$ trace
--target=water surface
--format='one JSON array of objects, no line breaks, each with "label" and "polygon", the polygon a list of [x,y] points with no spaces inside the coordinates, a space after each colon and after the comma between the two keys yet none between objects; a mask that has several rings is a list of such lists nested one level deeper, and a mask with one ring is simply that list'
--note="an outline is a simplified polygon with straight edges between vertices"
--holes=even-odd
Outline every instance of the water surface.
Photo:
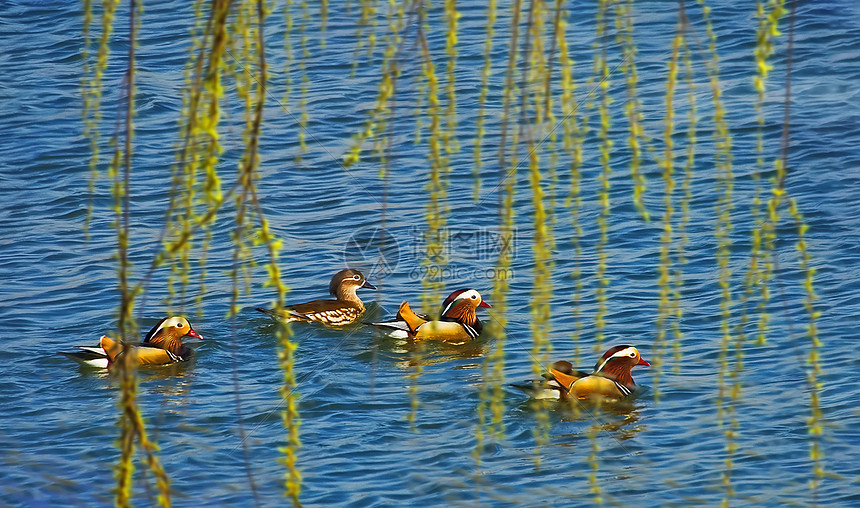
[{"label": "water surface", "polygon": [[[505,392],[504,437],[485,442],[478,466],[473,456],[483,359],[495,343],[487,338],[460,348],[430,346],[419,354],[412,345],[376,336],[365,326],[336,331],[316,326],[294,326],[302,446],[299,455],[305,505],[431,505],[591,505],[588,456],[599,449],[597,482],[608,505],[717,505],[725,496],[726,429],[718,424],[720,305],[714,234],[716,195],[706,82],[696,90],[703,110],[685,270],[680,361],[665,353],[657,386],[625,408],[576,412],[562,406],[549,414],[549,442],[535,448],[536,410],[515,390]],[[0,126],[0,281],[0,417],[0,499],[11,505],[111,504],[118,435],[115,380],[80,368],[55,354],[114,329],[117,293],[108,183],[97,183],[89,241],[82,232],[88,203],[89,153],[80,117],[81,15],[77,2],[6,2],[0,14]],[[405,114],[396,122],[385,230],[398,242],[387,273],[371,273],[374,257],[348,247],[351,236],[380,227],[383,187],[372,155],[347,172],[338,163],[377,97],[375,69],[366,56],[352,79],[356,11],[332,10],[324,47],[308,62],[309,151],[296,163],[297,88],[289,101],[267,103],[259,194],[273,229],[286,243],[281,259],[292,302],[324,297],[330,276],[347,264],[366,270],[380,291],[363,291],[373,315],[391,315],[403,299],[419,302],[428,162],[424,146],[414,146],[414,120]],[[857,200],[860,124],[860,14],[853,2],[818,2],[798,9],[793,88],[790,190],[810,226],[807,237],[815,268],[824,372],[820,403],[827,424],[821,442],[827,472],[816,501],[835,506],[858,504],[858,366],[856,320],[859,313],[860,205]],[[261,272],[255,273],[239,314],[229,321],[232,214],[228,206],[215,226],[201,318],[191,296],[183,303],[194,327],[207,338],[194,344],[196,360],[170,371],[141,372],[139,402],[172,483],[175,505],[238,505],[254,501],[249,476],[263,505],[284,504],[280,447],[285,444],[274,326],[252,307],[269,305],[274,296]],[[767,345],[745,348],[742,397],[733,409],[738,428],[731,481],[738,505],[812,504],[807,368],[808,345],[793,227],[780,227],[778,281],[772,286],[771,335]],[[132,186],[132,259],[138,277],[159,248],[160,225],[168,197],[191,16],[184,1],[146,6],[139,52],[137,139]],[[457,81],[461,152],[452,156],[448,197],[451,264],[446,288],[474,287],[489,296],[494,240],[472,233],[496,231],[499,130],[488,131],[481,199],[473,203],[472,151],[483,48],[484,8],[464,5]],[[626,156],[613,161],[606,344],[632,343],[652,360],[655,334],[660,223],[643,221],[628,200],[632,192]],[[756,25],[751,8],[714,7],[726,104],[734,136],[737,199],[733,259],[735,298],[739,298],[751,224],[747,209],[756,165],[752,51]],[[512,382],[531,377],[532,213],[525,167],[516,181],[517,238],[508,308],[505,377]],[[637,2],[636,24],[645,131],[656,138],[662,131],[661,105],[676,3]],[[573,358],[573,228],[563,201],[571,181],[565,165],[556,169],[552,314],[553,358]],[[583,194],[583,367],[593,363],[598,155],[593,138],[585,155]],[[766,153],[777,154],[785,38],[779,40],[767,107]],[[581,80],[590,73],[592,12],[571,16],[570,41]],[[144,330],[165,315],[166,274],[157,272],[137,312]],[[220,171],[229,176],[241,155],[241,117],[232,98],[224,123],[231,125]],[[273,16],[270,29],[273,98],[284,98],[281,17]],[[121,81],[121,67],[112,65],[105,77],[105,136],[109,135]],[[662,185],[657,165],[649,158],[642,167],[650,180],[646,203],[659,218]],[[404,60],[403,103],[415,96],[412,79],[419,70],[417,57]],[[493,50],[500,75],[506,52],[506,21],[501,20]],[[652,387],[658,369],[639,369],[636,381]],[[613,138],[623,146],[625,119],[613,117]],[[490,110],[499,115],[500,81],[492,82]],[[416,383],[420,404],[412,426],[409,390]],[[137,505],[151,504],[155,493],[138,488]],[[444,36],[433,33],[430,44],[444,55]],[[611,80],[624,83],[617,65]]]}]

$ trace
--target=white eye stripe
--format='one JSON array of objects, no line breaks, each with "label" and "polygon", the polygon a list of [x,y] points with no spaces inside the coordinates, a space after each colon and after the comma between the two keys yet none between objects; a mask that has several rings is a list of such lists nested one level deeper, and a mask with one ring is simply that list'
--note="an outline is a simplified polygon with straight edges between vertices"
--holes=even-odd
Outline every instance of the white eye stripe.
[{"label": "white eye stripe", "polygon": [[612,357],[624,357],[635,358],[637,355],[637,351],[635,348],[631,347],[620,351],[614,354]]},{"label": "white eye stripe", "polygon": [[472,289],[462,294],[462,298],[468,298],[474,300],[479,299],[480,295],[476,290]]}]

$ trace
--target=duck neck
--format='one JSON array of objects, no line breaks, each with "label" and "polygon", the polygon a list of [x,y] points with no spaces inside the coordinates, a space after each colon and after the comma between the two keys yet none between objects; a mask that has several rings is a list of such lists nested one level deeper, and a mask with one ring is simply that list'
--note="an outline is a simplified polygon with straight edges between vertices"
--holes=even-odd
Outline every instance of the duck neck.
[{"label": "duck neck", "polygon": [[627,363],[616,359],[617,360],[608,362],[599,372],[599,374],[605,377],[616,381],[626,386],[635,386],[635,383],[632,377],[631,368]]},{"label": "duck neck", "polygon": [[443,320],[454,321],[475,328],[480,327],[481,323],[477,317],[475,310],[466,304],[462,304],[452,307],[442,318]]},{"label": "duck neck", "polygon": [[179,354],[181,349],[183,346],[181,339],[172,337],[166,338],[160,336],[156,336],[150,339],[149,343],[155,346],[160,347],[174,354]]},{"label": "duck neck", "polygon": [[363,311],[365,307],[357,294],[357,286],[347,286],[343,285],[338,289],[337,298],[339,301],[347,303]]}]

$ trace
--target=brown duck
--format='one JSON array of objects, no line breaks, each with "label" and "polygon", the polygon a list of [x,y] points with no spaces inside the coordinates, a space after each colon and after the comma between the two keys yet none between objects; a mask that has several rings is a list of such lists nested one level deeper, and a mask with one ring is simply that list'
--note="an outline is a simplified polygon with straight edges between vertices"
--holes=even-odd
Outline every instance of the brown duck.
[{"label": "brown duck", "polygon": [[321,299],[299,304],[288,305],[283,310],[258,308],[256,310],[282,321],[289,322],[309,322],[313,321],[334,327],[352,324],[364,313],[365,306],[356,293],[359,288],[377,289],[368,282],[360,271],[351,269],[346,269],[340,271],[333,276],[329,285],[329,293],[337,299]]}]

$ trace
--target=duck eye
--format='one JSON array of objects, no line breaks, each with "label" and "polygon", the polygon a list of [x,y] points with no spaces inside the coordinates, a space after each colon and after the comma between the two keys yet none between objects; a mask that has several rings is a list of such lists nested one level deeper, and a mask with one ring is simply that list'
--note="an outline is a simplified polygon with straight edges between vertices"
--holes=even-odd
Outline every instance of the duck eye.
[{"label": "duck eye", "polygon": [[361,279],[361,275],[357,274],[353,276],[353,279],[357,281]]},{"label": "duck eye", "polygon": [[471,299],[476,300],[477,298],[477,296],[476,295],[472,295],[471,298]]},{"label": "duck eye", "polygon": [[635,358],[635,353],[633,352],[632,352],[628,355],[630,356],[628,357]]},{"label": "duck eye", "polygon": [[183,326],[183,323],[179,323],[175,326],[178,328],[183,328],[184,324]]}]

